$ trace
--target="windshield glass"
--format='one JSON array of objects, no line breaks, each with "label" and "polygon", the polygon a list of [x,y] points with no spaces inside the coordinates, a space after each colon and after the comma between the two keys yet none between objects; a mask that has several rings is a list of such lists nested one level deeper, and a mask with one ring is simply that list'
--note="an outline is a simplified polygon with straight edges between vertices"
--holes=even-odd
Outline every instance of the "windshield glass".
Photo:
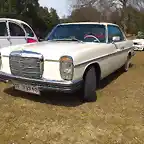
[{"label": "windshield glass", "polygon": [[104,25],[96,24],[65,24],[63,25],[59,25],[55,27],[47,38],[47,40],[65,40],[69,39],[74,40],[79,40],[85,42],[99,42],[104,43],[106,41],[105,32],[105,27]]}]

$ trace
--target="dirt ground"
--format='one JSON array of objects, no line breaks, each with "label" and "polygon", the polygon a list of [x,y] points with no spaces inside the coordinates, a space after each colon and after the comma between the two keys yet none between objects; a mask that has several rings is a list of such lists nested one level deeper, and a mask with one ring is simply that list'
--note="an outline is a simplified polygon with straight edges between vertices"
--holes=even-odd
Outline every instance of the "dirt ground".
[{"label": "dirt ground", "polygon": [[137,52],[136,56],[133,59],[133,65],[127,73],[116,72],[110,76],[102,82],[101,89],[97,93],[98,97],[96,102],[92,103],[82,103],[76,95],[66,95],[58,93],[48,93],[42,96],[36,96],[16,91],[11,88],[9,88],[7,84],[1,83],[0,86],[0,144],[144,144],[144,52]]}]

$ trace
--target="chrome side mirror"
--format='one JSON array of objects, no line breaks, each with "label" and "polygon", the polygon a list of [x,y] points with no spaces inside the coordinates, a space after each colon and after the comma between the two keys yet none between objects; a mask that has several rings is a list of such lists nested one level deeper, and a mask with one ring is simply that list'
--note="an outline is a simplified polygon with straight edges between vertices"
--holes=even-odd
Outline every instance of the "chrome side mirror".
[{"label": "chrome side mirror", "polygon": [[120,40],[120,36],[114,36],[113,38],[112,36],[112,41],[115,42],[121,41]]}]

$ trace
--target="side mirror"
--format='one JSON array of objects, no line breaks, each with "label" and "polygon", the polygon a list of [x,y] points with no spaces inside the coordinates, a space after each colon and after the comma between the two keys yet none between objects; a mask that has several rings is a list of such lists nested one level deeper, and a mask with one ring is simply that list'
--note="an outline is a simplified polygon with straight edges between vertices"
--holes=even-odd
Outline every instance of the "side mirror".
[{"label": "side mirror", "polygon": [[115,42],[121,41],[120,40],[120,36],[114,36],[113,38],[112,36],[112,41]]}]

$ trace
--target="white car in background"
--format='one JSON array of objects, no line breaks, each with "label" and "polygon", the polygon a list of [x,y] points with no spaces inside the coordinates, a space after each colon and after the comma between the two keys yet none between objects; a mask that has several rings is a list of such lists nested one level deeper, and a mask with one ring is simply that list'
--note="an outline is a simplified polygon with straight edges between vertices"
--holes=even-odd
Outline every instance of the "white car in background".
[{"label": "white car in background", "polygon": [[27,43],[38,42],[37,36],[36,35],[30,26],[25,22],[20,20],[7,18],[0,18],[0,48],[6,47],[14,45],[25,44]]},{"label": "white car in background", "polygon": [[144,51],[142,50],[144,50],[144,33],[141,31],[140,30],[137,34],[136,39],[133,40],[134,50]]},{"label": "white car in background", "polygon": [[144,39],[135,39],[134,41],[133,39],[134,49],[135,51],[140,50],[138,51],[143,51],[144,49]]}]

